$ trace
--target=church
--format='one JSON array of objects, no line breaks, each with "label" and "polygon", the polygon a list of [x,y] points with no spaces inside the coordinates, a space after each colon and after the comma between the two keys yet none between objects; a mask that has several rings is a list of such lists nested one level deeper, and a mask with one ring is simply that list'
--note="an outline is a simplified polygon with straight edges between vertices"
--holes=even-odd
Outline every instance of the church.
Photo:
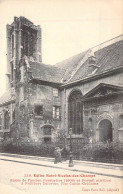
[{"label": "church", "polygon": [[89,138],[89,142],[103,142],[107,141],[123,143],[123,35],[119,36],[76,55],[52,66],[42,63],[42,49],[41,45],[42,39],[41,30],[40,26],[36,26],[30,21],[24,17],[14,17],[14,21],[11,25],[7,25],[7,70],[6,74],[7,84],[7,90],[0,99],[0,138],[5,139],[11,138],[14,141],[26,139],[27,140],[47,143],[56,141],[60,133],[67,139],[69,139],[69,134],[72,133],[72,139],[84,140],[84,135],[86,132],[92,134]]}]

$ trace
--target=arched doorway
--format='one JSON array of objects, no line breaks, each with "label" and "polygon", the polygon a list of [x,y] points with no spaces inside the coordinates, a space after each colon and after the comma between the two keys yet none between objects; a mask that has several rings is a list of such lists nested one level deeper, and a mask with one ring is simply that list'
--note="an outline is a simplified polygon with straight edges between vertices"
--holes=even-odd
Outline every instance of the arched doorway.
[{"label": "arched doorway", "polygon": [[106,141],[112,141],[113,137],[112,130],[112,125],[111,121],[107,119],[104,119],[100,121],[99,126],[99,141],[103,142]]},{"label": "arched doorway", "polygon": [[75,90],[77,91],[73,91],[70,95],[68,101],[68,127],[71,128],[72,128],[73,135],[74,134],[81,134],[83,130],[83,110],[82,95],[81,91]]}]

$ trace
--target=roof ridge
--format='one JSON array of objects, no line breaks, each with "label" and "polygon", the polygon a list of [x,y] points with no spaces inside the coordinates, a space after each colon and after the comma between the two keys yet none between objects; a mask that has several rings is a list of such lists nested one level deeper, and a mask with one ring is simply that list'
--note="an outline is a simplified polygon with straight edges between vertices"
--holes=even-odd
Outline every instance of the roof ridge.
[{"label": "roof ridge", "polygon": [[[37,62],[33,61],[35,62],[29,61],[29,63],[32,62],[32,63],[36,63],[36,64],[41,66],[42,65],[51,67],[60,69],[64,69],[62,68],[61,67],[49,64],[46,64],[42,62],[41,63]],[[35,66],[35,65],[34,64],[34,66]]]},{"label": "roof ridge", "polygon": [[73,58],[74,60],[74,56],[75,57],[79,55],[84,54],[86,51],[87,53],[87,50],[90,50],[88,49],[83,51],[77,54],[70,56],[70,57],[58,62],[55,64],[53,65],[57,67],[59,66],[56,66],[64,62]]},{"label": "roof ridge", "polygon": [[[104,44],[111,42],[109,43],[111,44],[106,45],[108,46],[115,43],[116,42],[119,42],[121,40],[123,40],[123,36],[122,38],[123,34],[120,35],[116,37],[112,38],[111,39],[98,44],[98,45],[92,47],[79,53],[72,56],[63,60],[58,62],[55,64],[54,65],[54,66],[58,66],[56,65],[66,61],[67,60],[74,58],[76,56],[85,52],[86,55],[86,53],[89,49],[94,51],[95,53],[96,50],[95,51],[94,48],[96,49],[97,46],[98,48],[99,47],[99,48],[100,49],[97,49],[98,50],[103,49],[101,48],[107,47],[105,45]],[[105,47],[101,47],[98,46],[102,46],[100,45],[104,45],[104,46]],[[112,42],[111,41],[115,40],[116,41]],[[117,41],[118,38],[120,40],[118,41]]]},{"label": "roof ridge", "polygon": [[91,49],[88,49],[85,54],[83,58],[81,59],[80,60],[77,65],[76,68],[74,68],[69,79],[67,81],[68,83],[77,72],[84,63],[88,58],[89,55],[91,51]]},{"label": "roof ridge", "polygon": [[[103,42],[95,46],[90,48],[91,49],[95,52],[98,50],[103,49],[103,48],[113,44],[122,40],[123,40],[123,34],[120,35],[109,40]],[[107,43],[108,43],[108,44],[107,45]]]}]

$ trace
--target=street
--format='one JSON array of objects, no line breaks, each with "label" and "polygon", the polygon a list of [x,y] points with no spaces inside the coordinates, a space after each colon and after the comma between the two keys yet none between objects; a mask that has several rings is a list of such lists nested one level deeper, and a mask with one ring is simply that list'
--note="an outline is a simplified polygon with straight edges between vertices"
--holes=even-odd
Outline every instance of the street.
[{"label": "street", "polygon": [[27,194],[40,193],[47,194],[51,192],[55,194],[64,194],[73,193],[71,194],[85,193],[89,192],[90,193],[97,194],[101,192],[104,194],[107,193],[121,194],[122,189],[122,185],[121,182],[123,179],[109,176],[105,176],[94,174],[85,173],[68,170],[59,169],[50,167],[47,167],[23,163],[8,161],[0,160],[0,193],[3,194],[12,194],[16,193],[20,194],[27,193]]}]

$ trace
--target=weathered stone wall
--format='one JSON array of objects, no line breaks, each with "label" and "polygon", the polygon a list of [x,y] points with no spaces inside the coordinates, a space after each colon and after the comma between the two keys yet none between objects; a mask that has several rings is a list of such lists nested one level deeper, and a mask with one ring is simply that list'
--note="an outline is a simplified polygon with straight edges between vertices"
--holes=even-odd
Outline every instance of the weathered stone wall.
[{"label": "weathered stone wall", "polygon": [[[49,125],[53,126],[53,129],[54,131],[58,129],[59,131],[61,127],[61,118],[59,119],[53,119],[53,105],[61,106],[61,101],[60,92],[58,97],[53,97],[53,88],[50,86],[35,84],[31,84],[30,89],[29,105],[31,114],[32,112],[32,117],[30,120],[32,129],[31,130],[31,136],[35,138],[41,138],[42,134],[42,127],[45,125]],[[43,107],[43,115],[41,116],[36,116],[34,111],[35,107],[35,105],[42,105]]]},{"label": "weathered stone wall", "polygon": [[[111,75],[107,77],[96,80],[90,82],[84,83],[80,85],[66,89],[66,91],[62,91],[62,110],[65,112],[62,112],[63,118],[62,123],[63,127],[68,133],[68,100],[70,95],[72,91],[77,90],[81,91],[82,95],[84,95],[101,83],[111,84],[112,85],[123,86],[123,73],[118,73],[120,74]],[[93,127],[96,131],[98,122],[98,117],[102,115],[105,118],[107,113],[112,118],[113,122],[114,134],[114,138],[116,142],[118,138],[118,129],[122,127],[123,127],[123,123],[121,120],[121,115],[120,118],[120,123],[119,120],[119,116],[122,112],[123,104],[120,102],[114,103],[116,104],[108,102],[110,103],[107,105],[103,105],[103,104],[97,108],[96,107],[96,111],[99,113],[93,114]],[[84,128],[88,128],[89,123],[88,122],[90,115],[86,116],[85,117],[85,113],[83,119],[84,124]],[[117,105],[119,108],[116,109]],[[104,114],[105,112],[106,114]]]},{"label": "weathered stone wall", "polygon": [[15,103],[14,102],[12,103],[7,103],[2,106],[0,106],[0,115],[2,119],[2,124],[0,128],[0,137],[4,138],[4,137],[6,133],[8,137],[9,136],[10,128],[10,127],[7,129],[6,130],[4,126],[6,125],[4,125],[5,119],[4,114],[7,110],[8,111],[10,118],[10,126],[12,124],[13,120],[13,112],[15,108]]},{"label": "weathered stone wall", "polygon": [[91,119],[92,125],[91,123],[91,128],[94,132],[95,136],[94,139],[97,141],[99,141],[99,125],[102,120],[106,119],[110,121],[112,125],[113,139],[114,142],[117,142],[119,137],[118,131],[122,126],[123,128],[123,119],[122,115],[123,105],[123,99],[121,102],[119,99],[119,102],[114,99],[114,102],[111,103],[110,100],[110,98],[105,105],[105,102],[104,104],[102,99],[102,105],[95,104],[95,107],[94,105],[87,107],[84,108],[84,128],[85,130],[89,128],[89,119]]}]

